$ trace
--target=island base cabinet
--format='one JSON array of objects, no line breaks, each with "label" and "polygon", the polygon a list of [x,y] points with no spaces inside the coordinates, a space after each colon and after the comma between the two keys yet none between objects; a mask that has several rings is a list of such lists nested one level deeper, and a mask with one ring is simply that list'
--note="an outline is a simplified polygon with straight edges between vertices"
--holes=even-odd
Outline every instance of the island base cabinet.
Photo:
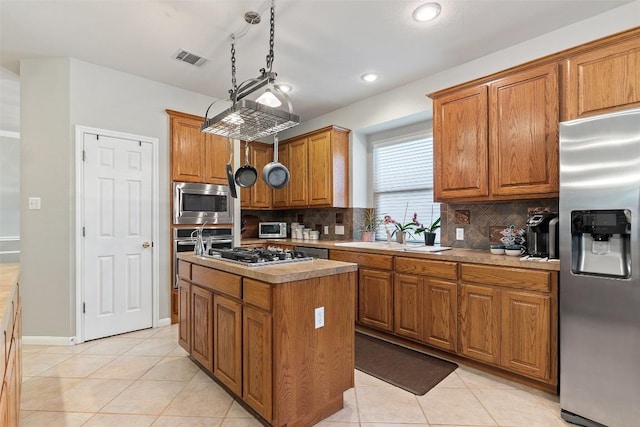
[{"label": "island base cabinet", "polygon": [[214,367],[213,372],[215,377],[228,387],[231,391],[237,395],[242,395],[242,303],[238,301],[216,294],[214,298]]},{"label": "island base cabinet", "polygon": [[243,311],[243,369],[244,373],[243,398],[247,404],[266,420],[271,421],[273,412],[272,395],[272,324],[271,317],[268,313],[246,306]]},{"label": "island base cabinet", "polygon": [[508,291],[503,291],[501,297],[502,308],[501,329],[502,342],[501,365],[506,368],[526,375],[546,380],[550,378],[550,330],[551,326],[550,319],[550,296],[526,292]]},{"label": "island base cabinet", "polygon": [[460,312],[459,316],[460,328],[460,350],[462,354],[473,359],[496,365],[500,363],[500,337],[499,333],[500,321],[500,312],[499,295],[500,291],[491,287],[463,284],[460,288]]},{"label": "island base cabinet", "polygon": [[178,313],[179,326],[178,331],[178,344],[186,351],[191,353],[191,284],[183,280],[179,280],[178,303],[179,308]]},{"label": "island base cabinet", "polygon": [[213,325],[212,317],[213,311],[213,293],[206,289],[193,285],[191,291],[192,338],[192,349],[191,354],[193,358],[209,371],[213,373],[213,333],[212,329]]}]

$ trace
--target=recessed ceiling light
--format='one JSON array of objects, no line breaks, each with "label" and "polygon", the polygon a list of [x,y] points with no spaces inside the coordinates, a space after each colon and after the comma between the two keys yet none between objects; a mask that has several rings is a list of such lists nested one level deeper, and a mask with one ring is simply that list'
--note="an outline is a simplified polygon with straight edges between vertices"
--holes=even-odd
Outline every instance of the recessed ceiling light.
[{"label": "recessed ceiling light", "polygon": [[281,92],[286,93],[290,92],[292,90],[292,86],[287,84],[277,84],[276,86]]},{"label": "recessed ceiling light", "polygon": [[414,10],[412,16],[415,21],[422,22],[426,22],[435,19],[439,15],[441,11],[441,6],[437,3],[427,3],[420,6]]},{"label": "recessed ceiling light", "polygon": [[380,77],[381,76],[377,73],[371,72],[370,73],[366,73],[361,76],[361,79],[367,82],[373,82],[379,79]]}]

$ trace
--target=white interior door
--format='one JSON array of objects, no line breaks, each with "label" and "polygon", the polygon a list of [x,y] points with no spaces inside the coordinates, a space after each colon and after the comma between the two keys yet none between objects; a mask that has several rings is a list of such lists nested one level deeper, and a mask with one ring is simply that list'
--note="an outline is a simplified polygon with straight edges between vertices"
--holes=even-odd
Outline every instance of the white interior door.
[{"label": "white interior door", "polygon": [[152,216],[152,143],[85,133],[83,141],[84,158],[83,183],[83,267],[84,298],[83,302],[84,324],[84,339],[89,340],[150,327],[153,323]]}]

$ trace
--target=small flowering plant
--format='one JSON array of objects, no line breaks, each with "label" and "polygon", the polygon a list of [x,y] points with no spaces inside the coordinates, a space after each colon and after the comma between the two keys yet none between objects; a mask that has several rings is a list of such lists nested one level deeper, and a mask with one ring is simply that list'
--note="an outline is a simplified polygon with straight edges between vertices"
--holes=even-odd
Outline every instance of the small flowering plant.
[{"label": "small flowering plant", "polygon": [[403,224],[396,221],[389,215],[384,215],[383,223],[388,233],[388,225],[393,225],[395,229],[391,235],[393,235],[397,232],[406,232],[411,236],[411,232],[416,225],[418,225],[417,220],[417,213],[414,213],[411,222],[405,222],[408,206],[408,202],[405,209],[405,214],[403,220]]}]

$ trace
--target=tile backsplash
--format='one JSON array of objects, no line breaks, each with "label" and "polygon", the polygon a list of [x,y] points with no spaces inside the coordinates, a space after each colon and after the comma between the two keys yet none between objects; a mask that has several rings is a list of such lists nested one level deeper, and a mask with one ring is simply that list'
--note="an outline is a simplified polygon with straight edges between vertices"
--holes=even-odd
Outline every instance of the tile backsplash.
[{"label": "tile backsplash", "polygon": [[[517,228],[526,228],[526,222],[532,211],[544,211],[557,212],[559,207],[557,199],[549,199],[484,203],[452,204],[441,204],[441,216],[442,220],[441,239],[441,245],[460,248],[481,249],[487,249],[501,237],[500,232],[512,224]],[[456,240],[456,228],[464,228],[464,240],[460,241]]]},{"label": "tile backsplash", "polygon": [[[286,222],[288,225],[293,222],[303,223],[307,228],[320,231],[320,240],[346,240],[359,239],[361,235],[359,231],[353,231],[358,227],[354,225],[354,216],[357,224],[358,217],[361,216],[364,209],[356,208],[318,208],[316,209],[309,209],[269,211],[247,210],[243,209],[242,212],[243,219],[246,215],[257,217],[258,221],[273,221]],[[340,226],[344,227],[344,234],[335,234],[336,226]],[[324,230],[327,225],[329,233],[325,235]],[[243,237],[258,237],[256,236],[247,236],[243,235]]]}]

